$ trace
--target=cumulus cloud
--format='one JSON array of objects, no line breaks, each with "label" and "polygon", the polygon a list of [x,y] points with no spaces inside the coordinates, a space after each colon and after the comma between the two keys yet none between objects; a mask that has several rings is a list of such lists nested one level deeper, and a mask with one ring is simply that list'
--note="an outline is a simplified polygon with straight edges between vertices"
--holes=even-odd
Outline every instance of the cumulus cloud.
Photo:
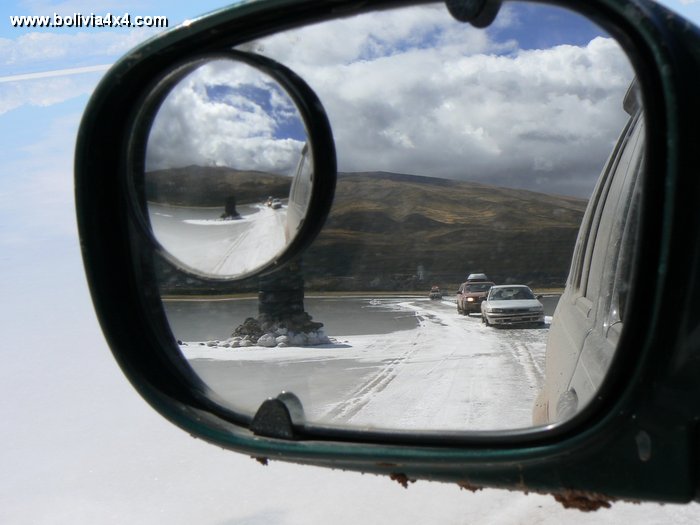
[{"label": "cumulus cloud", "polygon": [[[21,34],[13,39],[0,38],[0,114],[24,105],[48,106],[91,93],[99,76],[90,71],[91,67],[112,63],[120,56],[154,34],[155,30],[137,28],[127,31],[96,31],[72,33],[62,32],[42,32],[34,31]],[[43,74],[51,74],[49,80],[32,78]],[[79,68],[86,68],[87,74],[75,75]],[[61,71],[74,76],[61,78]]]},{"label": "cumulus cloud", "polygon": [[21,67],[25,68],[33,65],[61,59],[72,65],[88,63],[98,57],[102,60],[109,58],[115,59],[144,40],[155,34],[157,30],[145,28],[136,28],[126,31],[89,31],[75,33],[43,32],[36,31],[25,33],[13,39],[0,38],[0,66],[4,69]]},{"label": "cumulus cloud", "polygon": [[[439,4],[417,8],[403,9],[337,20],[282,33],[256,42],[255,51],[297,66],[305,65],[314,69],[347,65],[360,61],[370,61],[400,55],[410,49],[421,49],[440,48],[446,53],[450,51],[458,53],[467,52],[472,54],[495,48],[496,44],[490,41],[485,31],[466,30],[464,25],[447,21],[444,5]],[[505,43],[498,46],[509,46],[513,43]]]},{"label": "cumulus cloud", "polygon": [[243,170],[257,170],[276,173],[290,173],[298,161],[305,139],[302,122],[292,101],[272,80],[249,66],[221,60],[212,62],[198,69],[183,79],[167,97],[159,109],[149,136],[147,152],[147,170],[195,165],[226,166]]},{"label": "cumulus cloud", "polygon": [[[381,170],[477,181],[571,194],[588,195],[626,119],[621,102],[634,74],[626,56],[612,38],[596,37],[584,46],[558,45],[541,49],[520,50],[517,41],[507,32],[507,24],[518,20],[512,12],[498,23],[498,40],[489,33],[455,22],[439,6],[363,16],[301,29],[260,41],[257,49],[297,71],[319,95],[329,115],[338,152],[339,168],[344,171]],[[373,42],[382,42],[381,53],[366,53]],[[545,27],[531,27],[532,32],[547,32]]]},{"label": "cumulus cloud", "polygon": [[[627,117],[621,103],[634,74],[626,56],[612,38],[593,35],[585,45],[558,44],[535,49],[520,49],[516,32],[508,33],[509,24],[517,25],[517,13],[507,10],[492,31],[478,30],[453,20],[441,5],[377,13],[333,21],[286,32],[244,45],[246,49],[274,58],[300,74],[318,94],[331,120],[341,171],[387,171],[482,182],[587,197]],[[148,144],[150,167],[199,163],[278,171],[303,140],[278,136],[280,118],[253,100],[225,101],[212,97],[211,86],[230,86],[234,91],[248,83],[270,90],[273,83],[242,69],[203,68],[195,75],[200,86],[194,87],[194,76],[183,82],[164,105]],[[528,27],[544,41],[547,27]]]}]

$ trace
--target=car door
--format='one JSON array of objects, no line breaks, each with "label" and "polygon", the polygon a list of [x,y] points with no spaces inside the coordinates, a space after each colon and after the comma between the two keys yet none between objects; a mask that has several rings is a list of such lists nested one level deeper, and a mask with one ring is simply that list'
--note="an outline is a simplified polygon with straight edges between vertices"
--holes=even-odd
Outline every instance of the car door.
[{"label": "car door", "polygon": [[545,385],[535,405],[532,419],[536,424],[568,419],[587,404],[598,389],[603,380],[616,346],[622,325],[632,246],[637,224],[635,212],[639,194],[638,176],[643,167],[644,145],[644,117],[638,111],[630,120],[623,132],[604,170],[587,209],[575,248],[573,261],[566,289],[556,310],[547,345]]}]

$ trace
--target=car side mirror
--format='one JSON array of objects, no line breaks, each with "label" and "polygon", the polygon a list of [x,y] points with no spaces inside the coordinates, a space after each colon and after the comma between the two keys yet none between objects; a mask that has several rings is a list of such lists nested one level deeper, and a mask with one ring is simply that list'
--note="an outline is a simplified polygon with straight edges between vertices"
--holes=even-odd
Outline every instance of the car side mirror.
[{"label": "car side mirror", "polygon": [[[182,430],[216,445],[251,456],[380,474],[405,482],[424,479],[454,483],[470,490],[491,487],[551,493],[566,506],[595,509],[619,499],[683,502],[698,498],[695,427],[700,393],[697,330],[700,262],[684,241],[700,236],[695,151],[699,135],[700,36],[696,28],[650,0],[605,0],[541,2],[470,0],[442,2],[288,1],[243,2],[178,27],[138,47],[113,66],[93,94],[80,126],[75,159],[77,214],[86,273],[101,326],[120,367],[146,401]],[[465,268],[484,269],[493,281],[564,290],[543,310],[540,304],[489,307],[489,311],[453,311],[449,300],[431,302],[424,290],[434,283],[447,287],[462,282]],[[592,57],[605,59],[609,68],[584,76]],[[483,409],[495,397],[511,410]],[[507,393],[493,384],[526,381]],[[508,330],[486,330],[490,322],[507,325]],[[548,324],[555,307],[566,312]],[[530,72],[533,90],[520,82]],[[324,332],[334,322],[345,332]],[[536,233],[547,249],[531,242]],[[486,375],[459,375],[478,369]]]}]

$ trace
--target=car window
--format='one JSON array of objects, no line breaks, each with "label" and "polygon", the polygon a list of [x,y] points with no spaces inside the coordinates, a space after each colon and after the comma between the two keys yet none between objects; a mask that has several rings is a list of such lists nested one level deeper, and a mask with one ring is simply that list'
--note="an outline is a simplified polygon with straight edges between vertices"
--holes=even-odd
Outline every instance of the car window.
[{"label": "car window", "polygon": [[[630,284],[634,251],[639,233],[639,216],[642,188],[641,177],[644,167],[644,124],[643,119],[639,125],[639,138],[635,153],[635,158],[629,168],[629,175],[626,179],[626,185],[623,189],[623,194],[618,205],[621,209],[617,216],[613,229],[614,234],[610,240],[610,250],[612,254],[609,258],[609,265],[606,269],[603,281],[603,285],[606,295],[603,303],[606,307],[602,313],[604,333],[611,335],[617,341],[621,325],[625,318],[626,306]],[[608,330],[615,325],[615,330],[612,334]]]},{"label": "car window", "polygon": [[606,169],[602,174],[595,188],[588,208],[584,217],[576,246],[569,278],[569,282],[575,290],[585,290],[587,283],[594,241],[598,230],[602,208],[600,204],[605,201],[607,195],[618,164],[620,155],[623,151],[633,129],[634,116],[628,121],[613,149],[606,164]]},{"label": "car window", "polygon": [[619,161],[615,166],[609,190],[602,208],[597,233],[592,244],[591,259],[586,286],[585,296],[592,300],[597,300],[599,295],[607,295],[614,282],[615,272],[610,270],[617,265],[622,237],[633,190],[642,165],[644,137],[644,124],[642,114],[637,114],[634,121],[639,124],[634,127],[629,137],[629,144],[624,144],[624,149]]}]

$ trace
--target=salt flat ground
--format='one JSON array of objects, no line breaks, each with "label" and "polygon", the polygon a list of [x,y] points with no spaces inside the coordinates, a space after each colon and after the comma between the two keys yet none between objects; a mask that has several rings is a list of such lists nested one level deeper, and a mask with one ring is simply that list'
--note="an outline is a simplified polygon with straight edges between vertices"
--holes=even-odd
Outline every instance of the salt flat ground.
[{"label": "salt flat ground", "polygon": [[398,316],[416,318],[415,329],[384,333],[356,335],[329,334],[334,344],[310,347],[264,348],[214,348],[191,343],[181,347],[194,369],[216,392],[242,409],[253,413],[264,400],[285,391],[295,393],[303,403],[307,420],[326,424],[377,428],[455,430],[488,430],[530,427],[532,403],[543,381],[545,349],[548,327],[497,329],[483,325],[477,315],[467,317],[457,314],[454,302],[400,297],[375,299],[346,299],[367,302],[367,307],[385,315],[388,310]]}]

